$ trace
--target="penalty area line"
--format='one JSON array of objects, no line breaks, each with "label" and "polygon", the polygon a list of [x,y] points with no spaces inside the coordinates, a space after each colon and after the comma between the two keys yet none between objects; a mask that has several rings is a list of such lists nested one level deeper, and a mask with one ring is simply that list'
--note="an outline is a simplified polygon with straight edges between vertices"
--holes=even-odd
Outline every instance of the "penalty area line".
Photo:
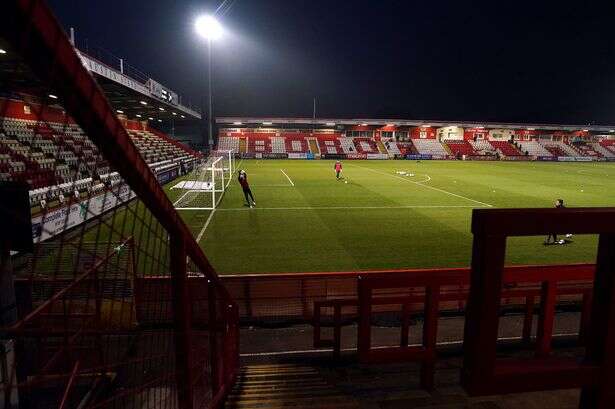
[{"label": "penalty area line", "polygon": [[423,187],[443,193],[456,197],[477,203],[487,207],[493,207],[493,205],[483,202],[464,196],[425,184],[427,181],[416,182],[405,178],[400,177],[396,175],[392,175],[388,173],[365,167],[350,163],[349,165],[374,172],[380,174],[395,178],[418,185]]},{"label": "penalty area line", "polygon": [[295,186],[293,182],[290,178],[286,173],[284,170],[280,169],[281,172],[285,175],[289,182],[290,182],[291,186]]}]

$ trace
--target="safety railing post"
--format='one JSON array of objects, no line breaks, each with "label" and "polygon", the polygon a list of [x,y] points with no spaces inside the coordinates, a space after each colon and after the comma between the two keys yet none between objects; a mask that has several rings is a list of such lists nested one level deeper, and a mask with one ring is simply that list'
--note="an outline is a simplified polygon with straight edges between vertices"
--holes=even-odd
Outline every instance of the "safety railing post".
[{"label": "safety railing post", "polygon": [[210,357],[211,385],[214,396],[220,387],[219,376],[219,367],[218,363],[219,355],[217,335],[218,331],[217,308],[217,301],[215,284],[208,279],[208,318]]},{"label": "safety railing post", "polygon": [[192,373],[190,363],[192,362],[191,355],[191,316],[190,299],[187,285],[186,262],[186,250],[184,240],[178,235],[171,235],[170,244],[171,277],[173,304],[173,314],[176,372],[177,393],[179,409],[192,409],[194,400]]},{"label": "safety railing post", "polygon": [[588,335],[586,339],[586,363],[600,365],[600,378],[597,384],[590,387],[583,388],[581,394],[580,408],[587,409],[593,408],[602,409],[612,408],[615,404],[615,391],[612,386],[615,378],[615,253],[615,234],[601,234],[599,240],[592,300],[591,319],[589,325]]}]

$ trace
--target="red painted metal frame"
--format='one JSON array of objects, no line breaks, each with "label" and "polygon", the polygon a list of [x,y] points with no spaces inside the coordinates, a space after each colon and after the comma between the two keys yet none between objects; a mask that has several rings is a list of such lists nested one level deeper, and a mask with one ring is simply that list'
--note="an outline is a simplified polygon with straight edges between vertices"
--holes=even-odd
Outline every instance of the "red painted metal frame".
[{"label": "red painted metal frame", "polygon": [[[8,0],[0,2],[0,14],[3,18],[0,27],[0,35],[7,40],[42,83],[60,97],[64,108],[81,128],[85,130],[98,149],[134,191],[169,234],[172,245],[172,258],[176,355],[176,379],[179,391],[179,398],[182,408],[192,408],[194,403],[191,399],[192,379],[193,375],[190,370],[191,354],[189,347],[192,319],[186,304],[189,299],[179,297],[186,294],[186,255],[202,271],[215,287],[215,291],[226,304],[233,305],[233,301],[224,287],[190,231],[174,208],[147,164],[140,154],[98,85],[82,63],[62,28],[43,0]],[[224,380],[231,380],[233,376],[225,376]],[[231,385],[225,385],[224,390],[228,390]],[[232,374],[237,368],[229,368]],[[236,330],[232,336],[239,336]],[[237,364],[236,357],[231,363]],[[218,373],[212,375],[215,379]]]},{"label": "red painted metal frame", "polygon": [[[421,386],[428,390],[432,389],[435,370],[437,329],[437,323],[439,312],[439,301],[465,301],[468,295],[466,291],[440,294],[441,287],[456,285],[468,285],[470,276],[470,270],[457,270],[447,272],[424,274],[392,274],[388,276],[359,278],[359,300],[333,300],[318,304],[318,310],[324,306],[332,306],[340,310],[342,306],[359,305],[358,345],[359,359],[366,363],[377,363],[411,361],[421,363]],[[551,282],[562,281],[577,281],[591,280],[593,276],[593,266],[581,265],[577,266],[555,266],[507,267],[504,273],[504,284],[508,287],[513,288],[520,283],[541,282],[546,276]],[[401,334],[399,347],[373,349],[371,345],[371,327],[372,305],[385,305],[401,306]],[[558,290],[551,285],[548,298],[542,297],[536,343],[544,354],[548,354],[552,336],[552,326],[555,313],[556,296],[576,294],[586,296],[588,289],[587,283]],[[500,292],[501,299],[526,298],[523,338],[526,342],[530,341],[532,321],[534,310],[534,297],[541,295],[541,290],[521,287]],[[423,314],[425,319],[423,329],[423,340],[421,346],[408,346],[408,322],[410,305],[423,302],[424,306]],[[424,294],[399,297],[374,296],[374,290],[422,287],[426,289]],[[333,342],[335,353],[339,354],[339,331],[336,331]],[[320,344],[320,324],[315,331],[315,345]],[[335,328],[341,324],[338,318],[334,323]],[[588,319],[586,310],[582,322]],[[320,318],[320,310],[315,316]]]},{"label": "red painted metal frame", "polygon": [[[505,283],[509,289],[502,292],[502,299],[514,299],[525,298],[525,305],[523,340],[528,343],[530,342],[535,303],[534,299],[542,293],[534,284],[525,284],[514,277],[523,278],[537,274],[547,274],[554,277],[560,276],[573,283],[557,290],[557,295],[581,295],[580,301],[582,302],[581,335],[585,333],[590,311],[587,306],[591,296],[590,286],[595,266],[587,264],[571,265],[529,266],[512,266],[506,267],[507,279],[512,280]],[[313,336],[313,342],[314,348],[333,347],[334,358],[339,356],[341,343],[340,330],[343,325],[341,319],[344,315],[348,318],[356,318],[356,314],[343,314],[343,310],[349,308],[353,310],[359,306],[359,298],[335,298],[314,301],[312,324],[314,329]],[[372,305],[379,305],[379,312],[399,312],[398,306],[402,306],[402,329],[400,345],[407,346],[407,320],[411,311],[409,306],[425,303],[425,293],[414,288],[412,292],[405,296],[392,296],[373,297],[371,301]],[[455,280],[447,283],[447,288],[459,285],[459,290],[448,290],[440,294],[439,298],[441,302],[457,302],[457,306],[463,306],[467,302],[470,273],[470,269],[456,269],[423,270],[424,273],[434,277],[447,272],[455,274]],[[326,340],[321,338],[322,312],[324,308],[333,309],[333,323],[334,333],[332,339]],[[395,272],[388,275],[396,277],[403,277],[401,288],[412,287],[419,287],[414,281],[413,277],[420,269],[401,272]],[[386,274],[372,274],[368,272],[360,275],[364,281],[372,281],[376,282],[387,279]],[[396,283],[393,288],[399,288]],[[384,309],[389,305],[391,309]]]},{"label": "red painted metal frame", "polygon": [[[466,312],[464,343],[465,356],[461,377],[462,384],[469,394],[476,395],[582,387],[580,408],[615,408],[615,392],[612,386],[615,379],[615,208],[577,208],[573,209],[482,209],[473,211],[472,230],[474,236],[470,295]],[[539,333],[535,357],[528,359],[496,359],[496,348],[500,303],[503,284],[508,280],[504,266],[506,238],[512,236],[544,235],[554,233],[599,234],[599,240],[592,297],[591,318],[585,325],[586,334],[583,338],[586,345],[585,359],[579,360],[549,356],[553,322],[553,308],[558,282],[565,280],[566,273],[560,276],[541,274],[526,278],[542,281],[541,300],[542,317],[539,323]],[[585,301],[584,310],[590,309]]]}]

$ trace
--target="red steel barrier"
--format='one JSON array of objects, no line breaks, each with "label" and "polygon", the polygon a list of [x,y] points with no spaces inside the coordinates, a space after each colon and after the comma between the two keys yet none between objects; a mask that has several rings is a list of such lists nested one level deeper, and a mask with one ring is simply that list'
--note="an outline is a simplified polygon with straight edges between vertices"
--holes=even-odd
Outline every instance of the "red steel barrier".
[{"label": "red steel barrier", "polygon": [[[473,210],[472,231],[474,235],[470,294],[466,311],[464,343],[464,362],[461,374],[462,385],[472,395],[479,395],[568,388],[582,388],[580,408],[615,408],[615,392],[612,386],[615,378],[615,270],[615,208],[576,208],[572,209],[505,209]],[[591,317],[585,339],[586,348],[584,360],[550,357],[554,303],[560,281],[576,278],[573,274],[556,274],[523,275],[518,279],[525,280],[541,279],[541,317],[534,358],[496,359],[496,344],[498,331],[500,302],[503,291],[503,284],[509,281],[508,273],[504,267],[506,240],[508,236],[531,236],[562,232],[577,234],[599,234],[599,239],[592,295]]]},{"label": "red steel barrier", "polygon": [[[18,176],[31,186],[58,189],[61,184],[69,184],[71,188],[55,201],[65,201],[65,194],[91,197],[103,174],[119,172],[118,186],[136,194],[137,199],[111,209],[105,215],[81,224],[69,234],[60,234],[52,239],[59,245],[51,258],[42,253],[44,243],[34,242],[32,257],[33,263],[14,274],[25,279],[42,291],[26,293],[18,301],[31,308],[2,325],[0,332],[9,334],[16,342],[15,362],[9,370],[9,378],[17,381],[7,386],[8,393],[17,392],[21,402],[30,399],[33,407],[42,395],[37,379],[53,379],[53,388],[47,388],[43,394],[64,392],[53,398],[62,406],[115,407],[154,405],[161,408],[219,407],[232,384],[238,363],[236,306],[197,242],[158,182],[156,176],[126,131],[92,74],[87,70],[63,29],[43,0],[8,0],[0,2],[0,35],[7,58],[3,58],[3,73],[11,73],[3,81],[4,93],[33,101],[20,125],[37,143],[47,139],[71,158],[70,167],[54,157],[49,170],[19,154],[25,169]],[[148,328],[135,325],[128,284],[148,275],[168,275],[170,286],[165,303],[150,303]],[[193,322],[189,293],[187,271],[196,272],[207,278],[210,303],[205,327]],[[85,241],[92,241],[96,255],[110,255],[125,261],[113,247],[133,236],[132,267],[96,263],[89,267],[82,265]],[[13,120],[6,113],[6,104],[0,103],[0,128],[2,133],[12,133]],[[75,182],[83,178],[91,180],[90,190],[80,192]],[[50,106],[55,111],[65,110],[65,114],[50,119],[42,114]],[[53,221],[66,227],[71,216],[68,212]],[[2,260],[8,257],[11,243],[1,243]],[[13,276],[13,271],[5,272],[9,263],[1,262],[0,274]],[[122,284],[122,288],[105,286],[111,278]],[[84,211],[86,215],[91,200],[84,200]],[[45,217],[47,206],[41,204],[41,211]],[[48,269],[43,275],[41,267]]]}]

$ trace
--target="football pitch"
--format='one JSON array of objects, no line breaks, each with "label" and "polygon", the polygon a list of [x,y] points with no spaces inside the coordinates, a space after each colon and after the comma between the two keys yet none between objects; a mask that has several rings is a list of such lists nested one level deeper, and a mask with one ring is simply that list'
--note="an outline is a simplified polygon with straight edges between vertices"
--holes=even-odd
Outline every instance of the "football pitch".
[{"label": "football pitch", "polygon": [[[343,161],[343,179],[336,180],[333,168],[334,161],[322,160],[237,160],[237,167],[246,171],[257,205],[253,210],[247,206],[237,179],[233,179],[216,211],[181,210],[182,216],[198,239],[207,256],[220,274],[301,272],[469,266],[472,240],[470,227],[472,208],[553,207],[555,199],[562,198],[568,207],[615,205],[615,164],[598,163],[491,162],[434,161]],[[594,260],[597,242],[596,236],[575,236],[568,245],[544,246],[542,237],[509,238],[507,246],[507,262],[511,264],[534,264],[588,262]],[[181,193],[170,188],[175,182],[166,186],[172,201]]]}]

